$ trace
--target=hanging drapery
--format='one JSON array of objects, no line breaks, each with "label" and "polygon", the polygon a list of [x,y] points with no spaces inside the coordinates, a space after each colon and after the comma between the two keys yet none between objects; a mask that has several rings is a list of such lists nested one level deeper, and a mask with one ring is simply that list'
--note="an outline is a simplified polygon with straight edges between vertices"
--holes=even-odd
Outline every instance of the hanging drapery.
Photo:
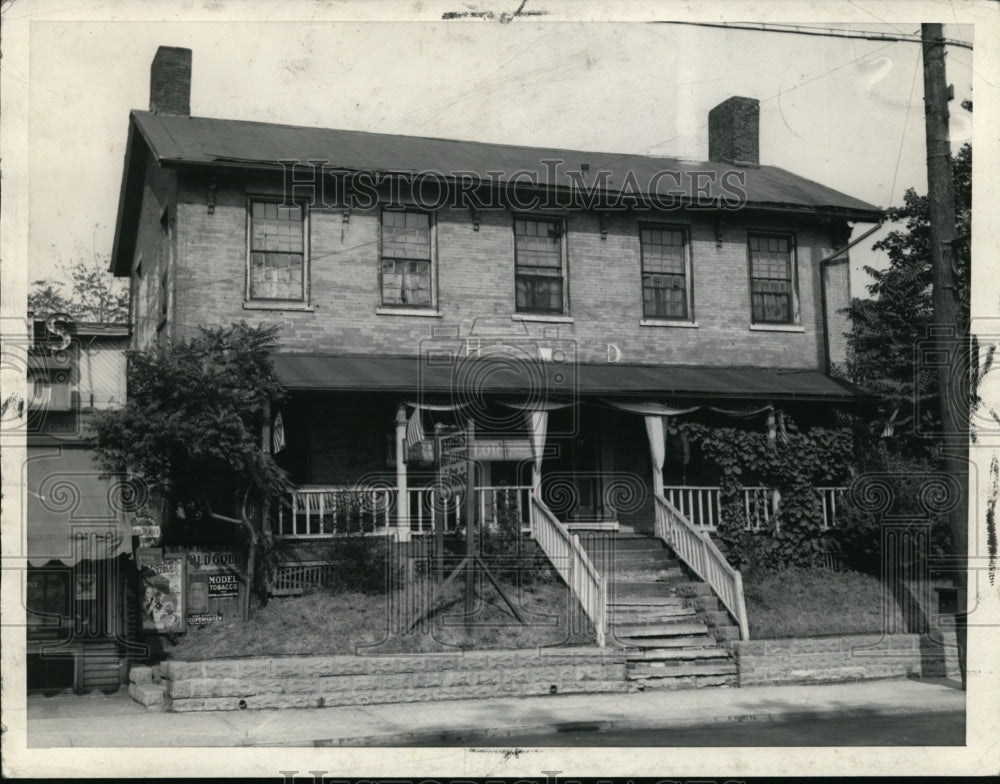
[{"label": "hanging drapery", "polygon": [[623,402],[604,399],[603,403],[619,410],[642,415],[660,417],[681,415],[698,410],[701,406],[697,405],[691,406],[672,405],[655,402]]},{"label": "hanging drapery", "polygon": [[566,408],[575,404],[568,402],[542,401],[499,401],[501,405],[512,409],[526,411],[541,411],[546,412]]},{"label": "hanging drapery", "polygon": [[547,427],[548,411],[532,411],[528,412],[528,417],[531,436],[531,446],[536,470],[540,475],[545,444]]},{"label": "hanging drapery", "polygon": [[728,416],[737,417],[753,417],[773,410],[773,404],[762,405],[756,404],[750,404],[742,406],[734,404],[728,404],[724,405],[719,405],[705,406],[705,409]]},{"label": "hanging drapery", "polygon": [[440,412],[449,411],[458,411],[466,405],[462,403],[444,403],[416,402],[408,401],[404,404],[411,408],[419,409],[427,411],[436,411]]},{"label": "hanging drapery", "polygon": [[662,473],[665,457],[665,451],[664,422],[662,417],[657,415],[645,415],[644,419],[647,436],[649,441],[651,458],[653,466],[655,472]]}]

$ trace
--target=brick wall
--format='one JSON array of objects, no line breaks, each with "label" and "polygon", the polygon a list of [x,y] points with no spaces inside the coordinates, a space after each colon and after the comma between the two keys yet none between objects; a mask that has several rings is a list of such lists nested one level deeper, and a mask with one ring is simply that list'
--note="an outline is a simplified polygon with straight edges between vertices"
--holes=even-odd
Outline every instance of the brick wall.
[{"label": "brick wall", "polygon": [[[690,222],[696,328],[642,326],[639,224],[633,216],[614,215],[609,219],[607,239],[602,240],[596,214],[567,214],[568,292],[572,324],[521,323],[515,320],[512,213],[499,211],[482,211],[477,232],[467,211],[444,209],[435,214],[438,317],[379,315],[379,213],[354,209],[345,223],[340,210],[312,210],[309,220],[311,283],[310,310],[259,309],[245,304],[246,256],[246,192],[276,192],[272,183],[219,178],[214,214],[207,214],[208,180],[185,174],[177,208],[179,279],[175,317],[179,333],[193,333],[199,324],[225,325],[238,320],[279,324],[284,349],[359,354],[415,355],[432,336],[432,328],[456,327],[463,335],[489,321],[489,329],[541,336],[544,330],[575,341],[582,362],[607,362],[611,343],[624,364],[756,365],[773,367],[822,368],[824,347],[817,261],[831,249],[830,228],[791,219],[782,222],[727,212],[718,248],[715,225],[696,212],[679,218]],[[746,241],[748,229],[785,229],[796,233],[802,332],[751,331]]]},{"label": "brick wall", "polygon": [[825,272],[826,282],[826,296],[827,322],[829,326],[829,357],[831,364],[844,368],[847,356],[847,341],[846,334],[850,331],[851,325],[847,316],[838,312],[849,305],[851,296],[849,275],[850,263],[847,257],[827,264]]},{"label": "brick wall", "polygon": [[[176,278],[173,262],[176,256],[174,240],[175,235],[171,220],[176,202],[177,177],[172,170],[158,167],[151,154],[148,159],[130,280],[132,305],[133,335],[132,348],[145,348],[166,330],[167,335],[176,326],[171,318],[164,319],[162,307],[165,296],[168,301],[167,317],[172,314],[173,299],[171,295]],[[186,289],[182,292],[186,298],[191,296],[192,291]]]}]

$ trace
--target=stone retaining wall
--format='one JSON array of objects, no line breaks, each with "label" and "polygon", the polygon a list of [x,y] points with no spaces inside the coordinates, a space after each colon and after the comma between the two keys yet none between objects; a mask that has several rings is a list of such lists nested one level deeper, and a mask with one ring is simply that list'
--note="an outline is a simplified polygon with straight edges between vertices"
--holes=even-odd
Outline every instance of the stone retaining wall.
[{"label": "stone retaining wall", "polygon": [[166,661],[160,667],[168,710],[181,711],[300,708],[493,697],[577,693],[610,693],[627,691],[626,664],[623,652],[589,649],[583,652],[505,651],[370,657],[360,656],[296,656],[200,661],[196,662]]},{"label": "stone retaining wall", "polygon": [[831,682],[906,677],[959,677],[957,650],[954,631],[949,630],[934,636],[910,634],[888,635],[857,635],[823,638],[756,640],[733,642],[733,650],[737,660],[740,686],[785,683]]}]

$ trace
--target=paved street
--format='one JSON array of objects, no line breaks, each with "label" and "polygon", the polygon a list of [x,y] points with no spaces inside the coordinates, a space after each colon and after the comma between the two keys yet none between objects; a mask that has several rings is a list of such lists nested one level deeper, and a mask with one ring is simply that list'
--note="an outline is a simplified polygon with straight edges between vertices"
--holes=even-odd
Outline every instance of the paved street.
[{"label": "paved street", "polygon": [[789,719],[769,721],[723,722],[700,726],[639,729],[606,729],[593,725],[588,729],[552,729],[541,733],[478,738],[473,734],[457,739],[447,734],[423,737],[413,746],[564,747],[685,747],[838,746],[959,746],[965,743],[965,712],[946,712],[926,715],[887,715]]}]

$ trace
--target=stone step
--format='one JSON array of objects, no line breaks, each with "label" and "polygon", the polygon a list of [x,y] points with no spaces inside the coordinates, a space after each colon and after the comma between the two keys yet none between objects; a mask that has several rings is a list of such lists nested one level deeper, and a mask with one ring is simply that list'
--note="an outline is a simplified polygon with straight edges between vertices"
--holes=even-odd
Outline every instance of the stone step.
[{"label": "stone step", "polygon": [[692,635],[658,637],[638,637],[634,638],[615,636],[618,642],[627,648],[647,648],[652,649],[675,648],[708,649],[717,649],[715,640],[707,634],[696,634]]},{"label": "stone step", "polygon": [[655,597],[660,596],[665,597],[678,595],[675,590],[681,581],[632,580],[624,581],[615,579],[610,584],[608,592],[609,602],[620,603],[624,600],[630,600],[637,597]]},{"label": "stone step", "polygon": [[593,552],[588,554],[594,564],[600,568],[620,567],[641,568],[680,569],[680,562],[669,551],[661,550],[648,551],[644,550],[626,550],[612,553],[604,552]]},{"label": "stone step", "polygon": [[731,675],[737,674],[737,667],[733,661],[712,661],[662,663],[656,664],[637,664],[628,668],[627,675],[630,680],[664,678],[672,678],[686,676]]},{"label": "stone step", "polygon": [[647,623],[654,623],[678,618],[695,616],[697,612],[694,608],[669,606],[665,607],[647,607],[644,611],[625,611],[609,609],[608,616],[610,622],[619,624],[626,623],[642,624]]},{"label": "stone step", "polygon": [[715,647],[711,648],[652,648],[634,649],[627,652],[627,663],[640,662],[667,661],[698,660],[724,660],[731,661],[729,654],[721,648]]},{"label": "stone step", "polygon": [[675,607],[686,607],[690,606],[688,599],[671,595],[663,595],[661,596],[640,596],[621,598],[609,601],[608,605],[609,609],[636,610],[642,608]]},{"label": "stone step", "polygon": [[722,675],[701,675],[679,676],[664,678],[643,678],[629,681],[630,687],[629,692],[639,692],[653,690],[669,690],[692,689],[698,688],[736,686],[738,676],[734,674],[724,674]]},{"label": "stone step", "polygon": [[617,552],[632,551],[650,551],[671,552],[667,545],[657,537],[620,535],[604,538],[596,534],[595,536],[581,536],[581,544],[587,549],[588,553],[611,549]]},{"label": "stone step", "polygon": [[633,639],[651,637],[659,638],[677,636],[707,634],[709,629],[704,623],[687,621],[680,621],[672,623],[624,624],[613,624],[613,631],[616,637]]},{"label": "stone step", "polygon": [[644,569],[631,566],[627,567],[619,566],[613,573],[609,570],[599,570],[607,576],[613,576],[614,581],[621,582],[645,583],[649,582],[668,583],[672,585],[679,585],[687,582],[691,579],[677,569],[672,570],[655,567]]}]

